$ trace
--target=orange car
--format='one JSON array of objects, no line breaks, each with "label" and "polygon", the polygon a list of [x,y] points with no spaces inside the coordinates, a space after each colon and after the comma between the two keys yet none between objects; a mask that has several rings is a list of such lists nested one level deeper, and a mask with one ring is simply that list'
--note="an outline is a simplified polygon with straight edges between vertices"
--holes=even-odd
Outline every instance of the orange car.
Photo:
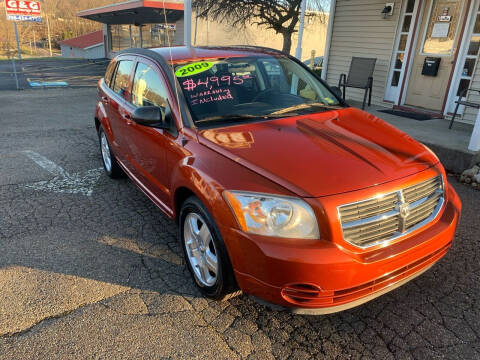
[{"label": "orange car", "polygon": [[401,285],[424,272],[447,253],[451,245],[461,210],[460,200],[448,181],[439,160],[429,149],[373,115],[348,106],[338,94],[296,59],[274,50],[254,47],[198,48],[131,49],[122,52],[109,64],[105,77],[98,84],[99,98],[95,118],[105,170],[112,178],[126,173],[155,204],[179,224],[179,237],[188,266],[196,283],[206,296],[222,299],[241,290],[261,300],[288,308],[294,312],[323,314],[339,311],[361,304]]}]

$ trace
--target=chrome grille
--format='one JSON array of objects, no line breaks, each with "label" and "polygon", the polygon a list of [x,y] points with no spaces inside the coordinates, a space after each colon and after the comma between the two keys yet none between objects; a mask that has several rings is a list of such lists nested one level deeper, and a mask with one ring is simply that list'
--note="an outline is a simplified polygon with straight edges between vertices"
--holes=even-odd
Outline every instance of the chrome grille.
[{"label": "chrome grille", "polygon": [[395,192],[382,195],[374,198],[337,207],[344,238],[348,242],[358,247],[365,248],[377,245],[386,241],[390,241],[407,234],[425,225],[434,219],[440,211],[444,202],[444,193],[442,177],[438,176],[428,180]]}]

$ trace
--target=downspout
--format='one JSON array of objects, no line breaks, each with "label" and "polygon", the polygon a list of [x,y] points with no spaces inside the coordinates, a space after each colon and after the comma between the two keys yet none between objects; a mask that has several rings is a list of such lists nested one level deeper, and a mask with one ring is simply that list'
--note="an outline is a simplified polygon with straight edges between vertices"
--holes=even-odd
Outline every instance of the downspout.
[{"label": "downspout", "polygon": [[333,35],[333,26],[335,14],[336,4],[336,0],[331,0],[329,18],[327,30],[327,34],[325,48],[322,73],[321,78],[324,80],[326,80],[327,73],[328,69],[329,57],[332,37]]}]

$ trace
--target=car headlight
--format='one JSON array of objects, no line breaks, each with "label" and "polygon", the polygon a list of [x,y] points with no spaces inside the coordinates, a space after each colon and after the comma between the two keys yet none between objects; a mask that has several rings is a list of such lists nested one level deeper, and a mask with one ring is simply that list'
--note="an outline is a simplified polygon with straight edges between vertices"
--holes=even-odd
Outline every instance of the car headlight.
[{"label": "car headlight", "polygon": [[224,191],[224,197],[231,208],[241,228],[244,232],[268,236],[286,238],[309,239],[316,239],[320,238],[317,220],[311,207],[304,201],[298,198],[257,193],[233,191]]}]

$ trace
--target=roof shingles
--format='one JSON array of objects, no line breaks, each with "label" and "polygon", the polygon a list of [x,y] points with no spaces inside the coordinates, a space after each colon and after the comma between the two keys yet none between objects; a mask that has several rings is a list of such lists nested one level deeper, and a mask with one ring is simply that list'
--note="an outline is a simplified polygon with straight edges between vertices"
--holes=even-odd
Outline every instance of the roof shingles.
[{"label": "roof shingles", "polygon": [[82,35],[78,37],[65,40],[59,43],[62,45],[65,45],[78,48],[85,49],[89,47],[103,43],[103,30],[97,31]]}]

